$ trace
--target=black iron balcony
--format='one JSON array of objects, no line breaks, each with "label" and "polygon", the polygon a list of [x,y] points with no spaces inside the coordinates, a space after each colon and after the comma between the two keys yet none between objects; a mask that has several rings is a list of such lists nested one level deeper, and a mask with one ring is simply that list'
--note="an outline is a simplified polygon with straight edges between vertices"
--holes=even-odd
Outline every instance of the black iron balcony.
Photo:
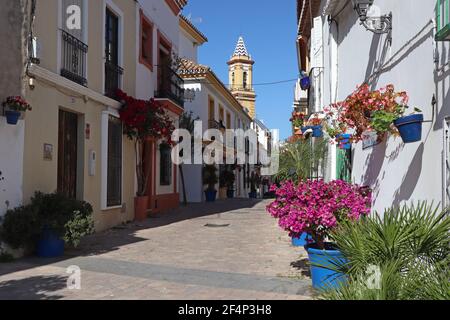
[{"label": "black iron balcony", "polygon": [[105,63],[105,95],[114,99],[116,90],[121,88],[122,77],[124,69],[120,67],[110,61],[107,60]]},{"label": "black iron balcony", "polygon": [[160,67],[159,81],[158,89],[155,93],[155,98],[164,99],[170,99],[184,109],[184,95],[185,91],[183,88],[184,81],[176,72],[169,67]]},{"label": "black iron balcony", "polygon": [[72,81],[84,86],[87,86],[86,71],[86,63],[88,48],[88,46],[78,39],[61,29],[62,35],[62,61],[61,76],[62,76]]}]

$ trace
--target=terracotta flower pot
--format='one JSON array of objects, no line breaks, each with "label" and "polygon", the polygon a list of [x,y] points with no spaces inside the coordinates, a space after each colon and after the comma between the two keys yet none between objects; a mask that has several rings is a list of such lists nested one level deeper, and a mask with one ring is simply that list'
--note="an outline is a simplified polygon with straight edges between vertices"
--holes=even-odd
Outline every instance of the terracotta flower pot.
[{"label": "terracotta flower pot", "polygon": [[138,221],[145,221],[148,217],[148,213],[147,215],[148,209],[148,196],[143,196],[139,197],[135,197],[135,220]]}]

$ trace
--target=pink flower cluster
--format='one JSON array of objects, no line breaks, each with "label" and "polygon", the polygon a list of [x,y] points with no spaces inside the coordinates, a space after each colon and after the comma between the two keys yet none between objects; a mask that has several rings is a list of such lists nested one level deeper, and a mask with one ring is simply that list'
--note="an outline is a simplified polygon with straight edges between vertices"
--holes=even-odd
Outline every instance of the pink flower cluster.
[{"label": "pink flower cluster", "polygon": [[266,207],[268,211],[274,218],[279,219],[279,225],[285,230],[289,232],[291,237],[298,237],[303,233],[309,233],[317,243],[323,243],[330,231],[337,226],[339,222],[346,220],[358,220],[361,216],[370,214],[371,208],[371,192],[364,188],[339,180],[326,183],[321,180],[317,181],[309,180],[296,185],[291,181],[284,182],[279,188],[272,186],[271,191],[276,192],[276,200]]}]

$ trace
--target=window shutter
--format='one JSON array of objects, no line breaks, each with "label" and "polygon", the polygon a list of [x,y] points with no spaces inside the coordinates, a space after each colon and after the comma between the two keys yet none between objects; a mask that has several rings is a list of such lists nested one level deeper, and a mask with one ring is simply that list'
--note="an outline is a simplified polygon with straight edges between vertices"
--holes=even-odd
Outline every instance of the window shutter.
[{"label": "window shutter", "polygon": [[312,71],[312,92],[314,92],[313,99],[311,102],[315,112],[321,110],[321,81],[324,55],[323,52],[323,28],[322,17],[320,16],[315,18],[314,17],[313,27],[314,25],[311,35],[311,68],[315,70]]},{"label": "window shutter", "polygon": [[122,125],[120,119],[110,116],[108,124],[108,165],[107,172],[108,170],[107,185],[107,207],[118,206],[122,204],[122,137],[123,139],[122,130]]}]

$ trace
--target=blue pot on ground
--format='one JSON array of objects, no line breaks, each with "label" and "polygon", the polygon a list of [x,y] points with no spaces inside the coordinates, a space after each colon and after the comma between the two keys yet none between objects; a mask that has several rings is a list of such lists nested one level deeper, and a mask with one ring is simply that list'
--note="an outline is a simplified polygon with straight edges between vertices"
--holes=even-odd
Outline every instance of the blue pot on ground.
[{"label": "blue pot on ground", "polygon": [[311,127],[313,131],[313,135],[311,135],[315,138],[319,138],[323,137],[324,133],[323,135],[323,127],[320,125],[316,126],[313,126]]},{"label": "blue pot on ground", "polygon": [[402,138],[404,143],[412,143],[417,142],[422,140],[422,124],[424,120],[423,114],[416,114],[418,115],[413,115],[400,118],[395,121],[394,120],[394,124],[397,128]]},{"label": "blue pot on ground", "polygon": [[63,256],[64,252],[64,247],[65,243],[55,232],[48,228],[44,228],[37,246],[37,253],[38,257],[45,258],[54,258],[58,257]]},{"label": "blue pot on ground", "polygon": [[292,245],[296,247],[303,247],[307,245],[309,243],[308,240],[312,240],[312,238],[308,233],[304,233],[298,238],[292,238]]},{"label": "blue pot on ground", "polygon": [[206,190],[205,192],[206,202],[215,202],[217,194],[217,191],[215,190]]},{"label": "blue pot on ground", "polygon": [[336,136],[336,138],[339,143],[339,147],[340,149],[349,150],[352,148],[352,144],[350,140],[352,136],[353,135],[347,134],[340,134]]},{"label": "blue pot on ground", "polygon": [[6,113],[5,114],[6,118],[8,124],[13,125],[17,125],[19,118],[20,120],[21,113],[17,111],[8,110],[4,112]]},{"label": "blue pot on ground", "polygon": [[257,199],[257,193],[255,190],[254,192],[250,192],[249,194],[249,198],[253,199]]},{"label": "blue pot on ground", "polygon": [[327,268],[335,268],[336,263],[345,263],[346,259],[339,250],[333,249],[331,245],[327,243],[327,250],[322,250],[318,249],[316,244],[310,244],[305,246],[305,248],[308,253],[310,263],[312,283],[314,288],[320,290],[324,290],[334,288],[338,288],[347,283],[347,279],[346,275],[329,269]]},{"label": "blue pot on ground", "polygon": [[227,190],[227,198],[229,199],[233,199],[234,197],[234,190]]}]

